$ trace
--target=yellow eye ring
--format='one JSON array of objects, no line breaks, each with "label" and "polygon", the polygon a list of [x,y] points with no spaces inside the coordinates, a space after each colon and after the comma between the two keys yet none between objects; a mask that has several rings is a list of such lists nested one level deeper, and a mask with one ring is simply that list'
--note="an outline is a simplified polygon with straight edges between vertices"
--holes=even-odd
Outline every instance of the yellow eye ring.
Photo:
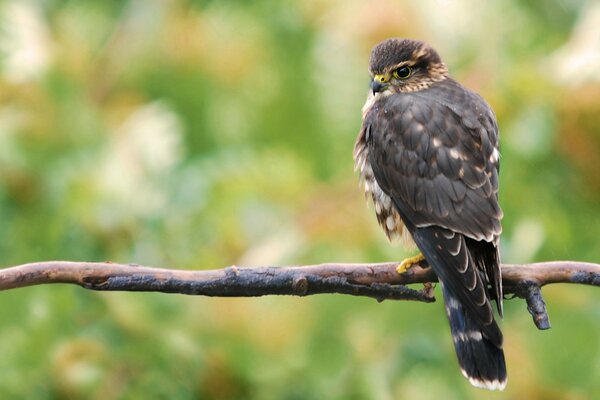
[{"label": "yellow eye ring", "polygon": [[403,66],[393,71],[393,76],[398,79],[404,80],[410,77],[412,73],[412,69],[411,68],[407,66]]}]

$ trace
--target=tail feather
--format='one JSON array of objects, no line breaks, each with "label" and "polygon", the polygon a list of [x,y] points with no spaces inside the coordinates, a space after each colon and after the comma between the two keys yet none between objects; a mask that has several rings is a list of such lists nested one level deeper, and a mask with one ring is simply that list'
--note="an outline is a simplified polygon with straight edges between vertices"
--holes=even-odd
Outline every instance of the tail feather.
[{"label": "tail feather", "polygon": [[452,337],[461,371],[472,385],[491,390],[502,390],[507,385],[507,375],[504,354],[502,348],[496,345],[486,337],[480,326],[472,321],[461,304],[455,296],[442,285],[446,310],[451,329]]},{"label": "tail feather", "polygon": [[500,272],[496,245],[491,242],[470,240],[462,234],[439,226],[427,226],[417,227],[402,213],[402,204],[397,202],[397,206],[405,225],[430,266],[436,274],[442,286],[445,304],[458,361],[463,375],[475,386],[492,390],[502,390],[506,386],[507,378],[504,354],[502,349],[503,335],[496,322],[490,302],[493,299],[497,301],[501,313],[502,292]]}]

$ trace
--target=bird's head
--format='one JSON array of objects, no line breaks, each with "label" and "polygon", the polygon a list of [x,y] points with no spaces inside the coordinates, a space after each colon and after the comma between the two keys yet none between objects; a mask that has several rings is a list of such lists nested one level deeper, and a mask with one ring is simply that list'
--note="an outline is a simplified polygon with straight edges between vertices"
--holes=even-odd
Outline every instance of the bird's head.
[{"label": "bird's head", "polygon": [[415,40],[392,38],[384,41],[375,46],[371,52],[370,65],[369,69],[372,77],[371,88],[374,94],[379,93],[410,92],[425,89],[435,82],[445,79],[448,74],[447,68],[436,51],[424,42]]}]

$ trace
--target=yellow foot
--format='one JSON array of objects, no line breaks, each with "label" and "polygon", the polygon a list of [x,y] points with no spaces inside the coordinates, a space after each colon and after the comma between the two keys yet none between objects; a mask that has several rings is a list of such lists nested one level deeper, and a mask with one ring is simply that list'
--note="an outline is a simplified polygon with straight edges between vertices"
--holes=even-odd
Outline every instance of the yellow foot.
[{"label": "yellow foot", "polygon": [[411,266],[415,264],[417,264],[425,260],[424,256],[420,253],[418,255],[404,259],[397,267],[396,270],[398,274],[402,274],[406,273]]}]

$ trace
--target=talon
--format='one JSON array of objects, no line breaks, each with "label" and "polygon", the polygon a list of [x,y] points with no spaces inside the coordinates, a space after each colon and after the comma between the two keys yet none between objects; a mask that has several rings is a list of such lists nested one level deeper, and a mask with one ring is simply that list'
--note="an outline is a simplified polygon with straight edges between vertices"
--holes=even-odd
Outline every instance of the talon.
[{"label": "talon", "polygon": [[418,255],[404,259],[397,267],[396,270],[398,274],[403,274],[407,272],[410,268],[411,266],[419,263],[425,260],[424,256],[420,252]]},{"label": "talon", "polygon": [[422,291],[428,295],[429,296],[433,297],[434,295],[434,290],[435,286],[434,284],[430,282],[425,282],[427,283],[423,283],[423,287]]}]

